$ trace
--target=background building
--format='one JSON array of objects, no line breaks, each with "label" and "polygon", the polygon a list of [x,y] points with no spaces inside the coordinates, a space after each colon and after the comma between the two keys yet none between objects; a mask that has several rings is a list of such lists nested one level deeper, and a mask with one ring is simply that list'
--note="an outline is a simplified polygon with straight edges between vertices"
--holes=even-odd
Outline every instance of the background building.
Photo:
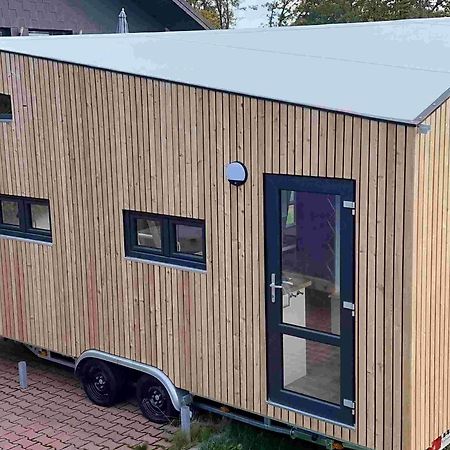
[{"label": "background building", "polygon": [[0,0],[0,36],[11,36],[45,34],[51,35],[56,34],[103,33],[115,33],[119,14],[122,7],[126,9],[130,32],[182,30],[202,30],[210,26],[183,0],[29,0]]}]

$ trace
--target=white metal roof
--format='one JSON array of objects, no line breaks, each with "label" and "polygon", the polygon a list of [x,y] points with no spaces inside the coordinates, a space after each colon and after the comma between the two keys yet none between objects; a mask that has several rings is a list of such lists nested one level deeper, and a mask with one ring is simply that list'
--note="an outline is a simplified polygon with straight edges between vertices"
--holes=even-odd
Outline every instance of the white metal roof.
[{"label": "white metal roof", "polygon": [[377,118],[416,124],[450,92],[450,18],[370,23],[222,31],[201,31],[100,35],[0,38],[0,50],[24,54],[226,91]]}]

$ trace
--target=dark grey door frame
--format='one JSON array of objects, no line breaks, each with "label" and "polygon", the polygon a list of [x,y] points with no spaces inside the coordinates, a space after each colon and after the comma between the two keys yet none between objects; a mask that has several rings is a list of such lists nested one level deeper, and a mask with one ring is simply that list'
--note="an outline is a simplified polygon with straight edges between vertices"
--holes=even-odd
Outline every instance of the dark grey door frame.
[{"label": "dark grey door frame", "polygon": [[[355,397],[355,378],[354,311],[351,306],[354,305],[354,272],[355,268],[354,245],[354,210],[348,205],[354,205],[355,197],[355,182],[350,180],[284,175],[265,174],[264,179],[265,228],[265,259],[266,313],[268,398],[268,402],[314,417],[353,428],[355,421],[354,401]],[[281,222],[280,215],[281,214],[281,190],[338,195],[344,206],[341,210],[339,227],[341,243],[340,248],[340,291],[341,295],[340,326],[341,332],[339,336],[286,324],[282,320],[282,290],[276,290],[276,303],[271,302],[273,291],[270,287],[272,281],[272,274],[276,274],[276,282],[281,283]],[[283,384],[282,338],[284,334],[339,347],[341,356],[340,366],[341,394],[340,406],[284,389]]]}]

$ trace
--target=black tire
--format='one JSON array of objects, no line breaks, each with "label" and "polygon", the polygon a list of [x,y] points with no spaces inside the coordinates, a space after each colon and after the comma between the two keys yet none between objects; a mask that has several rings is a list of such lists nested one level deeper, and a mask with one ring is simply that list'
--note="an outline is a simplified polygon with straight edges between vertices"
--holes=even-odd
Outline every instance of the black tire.
[{"label": "black tire", "polygon": [[168,422],[175,418],[178,414],[172,403],[170,396],[167,390],[159,380],[147,375],[142,375],[138,381],[136,387],[136,395],[140,409],[145,417],[151,421],[159,424],[163,424]]},{"label": "black tire", "polygon": [[89,359],[83,365],[81,371],[81,380],[85,392],[88,398],[95,404],[108,407],[114,405],[119,399],[123,387],[125,383],[125,379],[123,371],[118,367],[101,360],[93,359]]}]

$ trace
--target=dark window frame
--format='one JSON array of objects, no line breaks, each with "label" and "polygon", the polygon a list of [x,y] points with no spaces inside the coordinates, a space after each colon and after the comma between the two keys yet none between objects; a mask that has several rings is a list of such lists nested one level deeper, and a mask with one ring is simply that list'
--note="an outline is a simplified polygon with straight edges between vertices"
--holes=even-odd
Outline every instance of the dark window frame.
[{"label": "dark window frame", "polygon": [[0,110],[0,122],[6,122],[8,123],[12,121],[13,119],[13,115],[12,106],[13,108],[12,101],[12,96],[9,94],[4,93],[0,93],[0,96],[7,97],[9,100],[10,107],[10,111],[8,112],[2,113]]},{"label": "dark window frame", "polygon": [[0,27],[0,36],[3,37],[10,37],[12,35],[11,30],[11,28],[5,27]]},{"label": "dark window frame", "polygon": [[[165,215],[127,210],[123,210],[124,226],[125,248],[125,256],[145,260],[152,262],[177,266],[181,268],[190,268],[202,270],[206,270],[206,241],[205,224],[204,220],[194,219],[175,216]],[[176,248],[176,225],[196,226],[202,230],[202,256],[178,252]],[[137,240],[137,219],[153,220],[161,222],[161,249],[156,249],[138,245]]]},{"label": "dark window frame", "polygon": [[[50,203],[49,200],[44,199],[7,195],[0,195],[0,237],[5,236],[15,237],[40,242],[52,243],[52,229]],[[32,227],[31,206],[33,204],[46,205],[49,210],[49,216],[50,230],[37,229]],[[2,204],[3,201],[17,202],[19,211],[18,213],[19,225],[12,225],[3,223]]]}]

